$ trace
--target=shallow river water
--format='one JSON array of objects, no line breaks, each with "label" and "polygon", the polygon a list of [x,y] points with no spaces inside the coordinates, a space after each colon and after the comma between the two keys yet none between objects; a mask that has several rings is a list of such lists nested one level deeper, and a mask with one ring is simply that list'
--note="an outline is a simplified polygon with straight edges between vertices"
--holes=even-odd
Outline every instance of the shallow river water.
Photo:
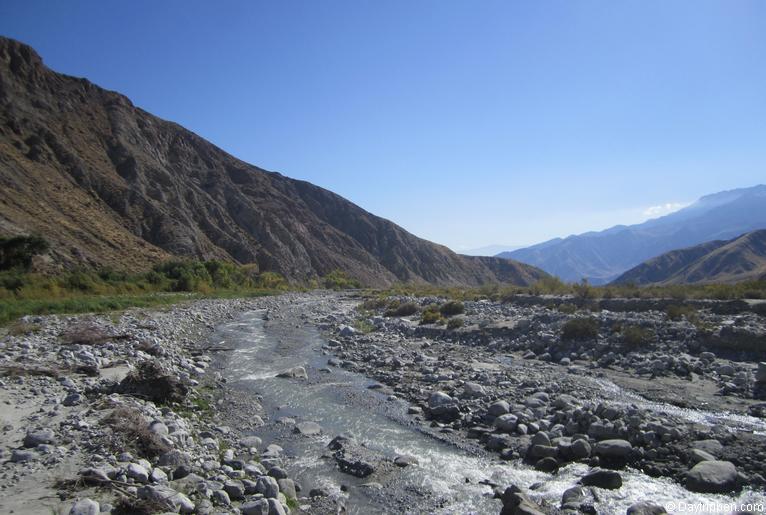
[{"label": "shallow river water", "polygon": [[[311,488],[322,487],[335,496],[345,497],[349,513],[363,514],[395,512],[461,514],[498,514],[501,508],[500,501],[491,498],[491,488],[478,482],[488,480],[504,487],[513,484],[529,490],[532,498],[545,499],[558,507],[563,491],[573,486],[589,467],[583,464],[573,464],[560,469],[556,475],[539,472],[519,462],[506,462],[480,450],[464,450],[435,438],[408,421],[405,402],[386,400],[385,396],[368,388],[375,381],[334,367],[331,373],[318,371],[327,366],[328,356],[322,353],[323,337],[313,325],[293,323],[287,331],[284,324],[266,322],[266,311],[254,311],[218,328],[213,341],[234,349],[227,366],[227,373],[234,386],[261,397],[271,423],[281,417],[317,422],[322,428],[321,437],[305,437],[293,434],[286,425],[269,423],[253,433],[280,444],[293,459],[289,461],[288,470],[303,486],[305,495]],[[764,501],[762,492],[744,491],[736,496],[694,494],[668,479],[651,478],[635,470],[622,471],[624,486],[617,491],[598,489],[598,513],[623,514],[632,503],[645,500],[672,507],[685,503],[743,503]],[[327,443],[336,435],[351,432],[368,447],[389,458],[402,454],[416,457],[419,465],[391,471],[381,482],[383,489],[338,471],[326,448]],[[277,378],[275,374],[295,366],[306,366],[310,381]],[[603,382],[605,397],[626,396],[626,401],[637,404],[642,398],[618,391],[613,384]],[[700,420],[716,420],[718,415],[699,412],[692,414]],[[760,424],[758,420],[743,420],[743,425]],[[732,512],[725,505],[718,513]],[[390,502],[393,497],[401,498],[399,504]],[[347,492],[340,491],[340,485],[348,485]]]}]

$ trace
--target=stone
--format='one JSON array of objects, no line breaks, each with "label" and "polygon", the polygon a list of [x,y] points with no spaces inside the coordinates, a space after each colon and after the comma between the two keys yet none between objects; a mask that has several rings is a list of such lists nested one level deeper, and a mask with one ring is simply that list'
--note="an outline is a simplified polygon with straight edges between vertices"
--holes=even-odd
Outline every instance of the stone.
[{"label": "stone", "polygon": [[294,433],[300,434],[304,436],[315,436],[321,434],[322,430],[320,425],[315,422],[307,421],[303,422],[297,423],[294,429]]},{"label": "stone", "polygon": [[517,426],[518,418],[515,414],[507,413],[497,417],[493,422],[493,426],[499,431],[505,433],[511,433],[516,430]]},{"label": "stone", "polygon": [[297,366],[289,369],[277,374],[277,377],[282,378],[307,379],[307,373],[305,367],[301,366]]},{"label": "stone", "polygon": [[224,483],[223,490],[228,494],[229,498],[236,501],[244,499],[245,493],[245,488],[243,483],[239,481],[228,481]]},{"label": "stone", "polygon": [[259,448],[262,444],[262,439],[256,436],[247,436],[239,439],[239,445],[246,448]]},{"label": "stone", "polygon": [[297,499],[297,491],[295,483],[292,479],[287,478],[282,478],[277,480],[280,492],[284,494],[286,498],[291,499]]},{"label": "stone", "polygon": [[569,449],[572,457],[575,460],[580,460],[585,459],[590,457],[591,453],[591,446],[587,440],[581,439],[573,441]]},{"label": "stone", "polygon": [[130,463],[126,470],[126,475],[130,478],[138,482],[142,483],[146,483],[149,478],[149,473],[145,467],[139,464],[135,463]]},{"label": "stone", "polygon": [[287,472],[282,468],[277,466],[276,466],[269,468],[267,475],[271,476],[278,480],[281,479],[287,478],[288,476]]},{"label": "stone", "polygon": [[275,478],[268,476],[260,476],[256,482],[256,489],[257,493],[263,494],[267,498],[277,498],[279,494],[279,486],[277,481]]},{"label": "stone", "polygon": [[214,490],[212,493],[212,499],[217,505],[221,505],[228,506],[231,502],[230,496],[228,494],[225,490]]},{"label": "stone", "polygon": [[428,402],[431,415],[436,419],[446,422],[450,422],[459,418],[460,414],[455,400],[444,392],[438,391],[431,394]]},{"label": "stone", "polygon": [[664,507],[648,502],[640,502],[630,506],[627,511],[627,515],[661,515],[668,514]]},{"label": "stone", "polygon": [[77,405],[81,403],[83,399],[82,395],[76,392],[74,392],[67,395],[62,402],[63,406],[71,407]]},{"label": "stone", "polygon": [[267,501],[269,509],[269,515],[287,515],[284,507],[277,499],[269,498]]},{"label": "stone", "polygon": [[691,463],[696,464],[703,461],[715,461],[716,457],[709,453],[703,450],[699,449],[692,449],[689,453],[689,458]]},{"label": "stone", "polygon": [[725,461],[703,461],[696,464],[692,469],[687,472],[686,479],[686,485],[687,489],[694,492],[707,493],[725,493],[733,491],[737,488],[737,484],[738,476],[736,468],[731,462]]},{"label": "stone", "polygon": [[412,456],[400,455],[394,459],[394,464],[399,467],[407,467],[411,465],[415,465],[419,464],[418,459]]},{"label": "stone", "polygon": [[463,387],[463,397],[470,398],[478,398],[482,397],[486,394],[485,390],[483,386],[477,383],[471,382],[466,382]]},{"label": "stone", "polygon": [[544,515],[542,509],[516,486],[511,484],[502,494],[501,499],[503,506],[501,511],[501,515]]},{"label": "stone", "polygon": [[543,472],[552,472],[558,469],[559,465],[558,461],[553,457],[545,457],[537,462],[535,465],[536,469]]},{"label": "stone", "polygon": [[606,489],[619,489],[622,485],[622,479],[619,473],[610,470],[594,469],[581,478],[580,483],[585,486],[593,486]]},{"label": "stone", "polygon": [[257,499],[259,500],[249,501],[241,505],[240,508],[242,515],[269,515],[269,503],[267,499]]},{"label": "stone", "polygon": [[347,325],[341,325],[339,328],[339,334],[344,337],[348,336],[352,336],[356,334],[358,332],[354,328]]},{"label": "stone", "polygon": [[43,429],[39,430],[28,431],[23,441],[24,448],[32,448],[42,444],[55,444],[55,433],[49,429]]},{"label": "stone", "polygon": [[100,512],[100,507],[99,503],[93,500],[88,498],[84,498],[76,501],[70,510],[68,515],[98,515]]},{"label": "stone", "polygon": [[18,449],[14,449],[11,454],[10,461],[16,463],[21,463],[28,462],[34,460],[36,456],[35,453],[29,450]]},{"label": "stone", "polygon": [[191,455],[187,452],[174,449],[161,455],[158,461],[158,465],[163,466],[175,466],[175,467],[183,465],[188,466],[191,464]]},{"label": "stone", "polygon": [[499,400],[492,403],[488,408],[488,414],[491,416],[496,417],[510,412],[510,406],[507,401]]},{"label": "stone", "polygon": [[624,460],[628,458],[633,449],[631,444],[628,441],[620,439],[611,439],[598,442],[593,450],[594,454],[602,458]]}]

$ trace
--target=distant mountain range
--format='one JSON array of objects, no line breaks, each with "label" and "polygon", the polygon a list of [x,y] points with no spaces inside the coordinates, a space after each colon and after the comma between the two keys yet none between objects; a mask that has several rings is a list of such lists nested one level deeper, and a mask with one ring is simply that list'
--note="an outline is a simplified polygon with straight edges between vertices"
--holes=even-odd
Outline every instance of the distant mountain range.
[{"label": "distant mountain range", "polygon": [[461,254],[472,256],[496,256],[501,253],[508,252],[522,248],[522,245],[508,245],[494,244],[477,248],[465,250],[461,250]]},{"label": "distant mountain range", "polygon": [[616,284],[632,283],[640,285],[696,284],[701,283],[734,283],[747,280],[766,280],[766,230],[757,230],[727,241],[714,241],[688,248],[668,252],[650,260],[628,271],[615,280]]},{"label": "distant mountain range", "polygon": [[384,286],[397,282],[424,282],[449,285],[478,285],[495,281],[527,285],[546,275],[538,269],[505,258],[460,256],[447,248],[416,237],[391,222],[371,214],[330,191],[259,168],[239,160],[190,131],[135,107],[127,97],[98,87],[87,80],[59,74],[49,70],[31,47],[10,39],[0,37],[0,235],[39,233],[51,242],[51,266],[107,266],[123,270],[142,270],[161,260],[177,257],[215,259],[255,265],[262,271],[276,271],[293,280],[307,280],[340,269],[370,285]]},{"label": "distant mountain range", "polygon": [[540,268],[567,281],[578,281],[585,277],[595,284],[604,284],[612,281],[627,271],[643,262],[672,250],[681,249],[716,240],[729,240],[751,231],[766,228],[766,185],[721,192],[703,197],[691,205],[674,213],[636,225],[627,226],[621,225],[599,232],[592,232],[552,240],[519,250],[501,253],[499,257],[511,258]]}]

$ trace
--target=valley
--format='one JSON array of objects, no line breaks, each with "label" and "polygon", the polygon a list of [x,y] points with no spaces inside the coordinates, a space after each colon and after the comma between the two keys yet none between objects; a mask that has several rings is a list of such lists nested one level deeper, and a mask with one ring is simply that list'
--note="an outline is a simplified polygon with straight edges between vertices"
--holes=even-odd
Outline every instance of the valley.
[{"label": "valley", "polygon": [[[2,377],[4,442],[13,447],[0,507],[19,513],[36,513],[45,506],[66,514],[74,499],[87,499],[118,512],[119,499],[136,499],[133,510],[169,495],[171,511],[207,513],[238,508],[244,513],[338,513],[623,513],[640,502],[668,508],[673,503],[755,503],[763,502],[766,446],[763,355],[745,350],[748,339],[762,340],[766,327],[761,316],[745,308],[733,313],[724,301],[695,312],[710,334],[703,339],[686,316],[673,320],[661,309],[564,313],[525,297],[502,303],[486,300],[462,301],[461,327],[447,330],[444,325],[419,323],[424,312],[449,300],[435,297],[360,297],[358,293],[312,292],[234,301],[197,301],[160,311],[130,310],[119,316],[40,317],[23,319],[30,326],[3,337]],[[179,377],[189,389],[175,399],[149,398],[125,387],[128,373],[149,357],[172,377]],[[130,407],[161,438],[164,448],[130,446],[109,423],[109,412]],[[613,353],[627,324],[652,326],[656,337],[629,351]],[[568,320],[597,319],[597,335],[573,340],[561,339]],[[719,463],[720,472],[695,479],[695,464]],[[412,316],[392,316],[389,305],[417,305]]]}]

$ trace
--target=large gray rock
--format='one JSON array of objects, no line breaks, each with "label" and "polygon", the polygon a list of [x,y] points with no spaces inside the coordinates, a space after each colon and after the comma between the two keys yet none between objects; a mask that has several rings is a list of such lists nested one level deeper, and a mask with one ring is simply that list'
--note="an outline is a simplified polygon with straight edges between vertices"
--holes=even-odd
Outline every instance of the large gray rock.
[{"label": "large gray rock", "polygon": [[277,498],[279,494],[279,486],[277,481],[275,478],[268,476],[262,476],[257,479],[256,484],[256,489],[257,493],[261,493],[267,498]]},{"label": "large gray rock", "polygon": [[692,469],[687,472],[686,481],[686,487],[691,491],[705,493],[725,493],[733,491],[737,488],[737,471],[735,466],[731,462],[725,461],[702,461],[695,465]]},{"label": "large gray rock", "polygon": [[640,502],[630,506],[627,511],[627,515],[663,515],[668,514],[664,507],[654,504],[647,502]]},{"label": "large gray rock", "polygon": [[483,386],[477,383],[471,382],[466,382],[463,387],[463,396],[467,398],[478,398],[482,397],[486,394],[485,390]]},{"label": "large gray rock", "polygon": [[438,391],[431,394],[428,401],[430,414],[436,419],[446,422],[450,422],[455,420],[461,416],[455,400],[444,392]]},{"label": "large gray rock", "polygon": [[287,515],[285,509],[282,505],[278,500],[273,498],[267,499],[269,510],[269,515]]},{"label": "large gray rock", "polygon": [[492,403],[488,408],[488,414],[491,416],[496,417],[510,412],[510,406],[508,402],[501,400],[499,400]]},{"label": "large gray rock", "polygon": [[31,448],[43,444],[55,444],[55,433],[49,429],[42,429],[40,430],[35,430],[27,432],[23,442],[24,447]]},{"label": "large gray rock", "polygon": [[240,508],[242,515],[269,515],[269,503],[267,499],[257,499],[259,500],[249,501],[241,505]]},{"label": "large gray rock", "polygon": [[70,510],[68,515],[98,515],[100,512],[100,507],[99,503],[95,501],[88,498],[84,498],[76,501]]},{"label": "large gray rock", "polygon": [[628,441],[620,439],[612,439],[608,440],[605,440],[598,442],[593,450],[594,454],[600,457],[610,459],[619,459],[623,460],[628,458],[632,450],[632,446]]},{"label": "large gray rock", "polygon": [[501,432],[510,434],[517,428],[518,418],[515,414],[507,413],[499,416],[493,421],[493,424],[496,429]]},{"label": "large gray rock", "polygon": [[136,481],[142,483],[146,483],[149,478],[149,473],[147,469],[143,466],[139,464],[135,463],[130,463],[127,468],[126,475]]},{"label": "large gray rock", "polygon": [[284,371],[278,374],[277,373],[277,377],[284,378],[288,378],[307,379],[307,373],[305,368],[301,366],[297,366]]},{"label": "large gray rock", "polygon": [[611,470],[593,469],[580,479],[580,483],[585,486],[593,486],[606,489],[619,489],[622,485],[622,479],[619,473]]},{"label": "large gray rock", "polygon": [[500,515],[544,515],[542,509],[515,485],[510,485],[504,492],[501,498],[503,505]]}]

